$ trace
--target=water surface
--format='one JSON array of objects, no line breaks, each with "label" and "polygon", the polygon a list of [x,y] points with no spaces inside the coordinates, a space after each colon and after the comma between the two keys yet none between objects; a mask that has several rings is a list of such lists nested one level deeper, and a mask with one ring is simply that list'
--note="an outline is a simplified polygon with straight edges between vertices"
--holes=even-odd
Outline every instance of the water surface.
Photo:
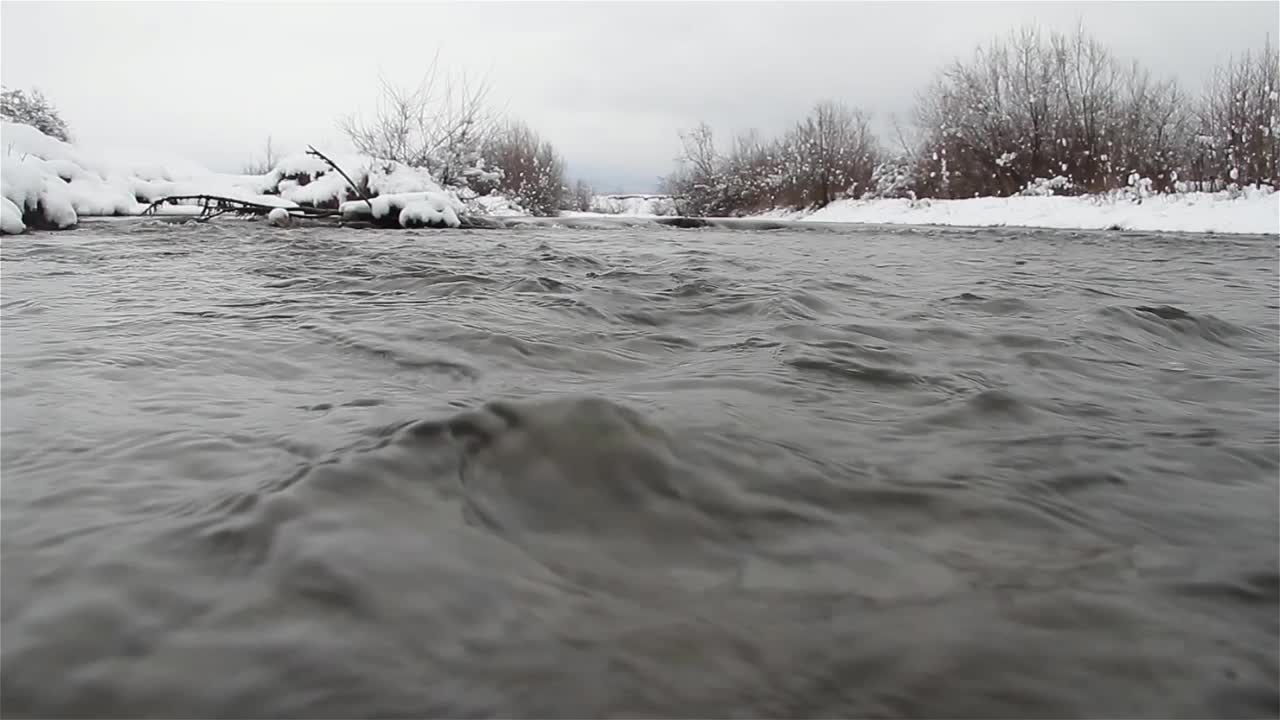
[{"label": "water surface", "polygon": [[1277,570],[1280,376],[1276,239],[989,229],[852,228],[765,231],[529,228],[488,232],[281,230],[231,220],[201,225],[115,222],[2,242],[3,633],[0,699],[5,717],[596,717],[1274,717],[1280,714],[1280,582]]}]

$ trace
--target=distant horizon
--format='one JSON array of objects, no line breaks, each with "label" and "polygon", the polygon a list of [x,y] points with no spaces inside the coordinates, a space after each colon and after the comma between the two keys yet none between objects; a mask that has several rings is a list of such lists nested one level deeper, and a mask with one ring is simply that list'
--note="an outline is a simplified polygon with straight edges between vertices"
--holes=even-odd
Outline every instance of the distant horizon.
[{"label": "distant horizon", "polygon": [[[948,62],[971,56],[977,46],[1034,21],[1045,31],[1069,29],[1080,23],[1121,58],[1137,60],[1159,77],[1173,77],[1194,94],[1215,65],[1261,45],[1280,23],[1280,4],[1270,2],[736,3],[489,3],[414,5],[361,5],[357,14],[340,5],[256,4],[4,3],[0,6],[0,79],[7,88],[42,90],[61,111],[78,143],[97,148],[139,148],[182,156],[218,172],[236,172],[259,155],[268,135],[281,153],[300,152],[308,144],[337,149],[348,147],[335,122],[344,114],[372,109],[379,70],[395,83],[410,84],[437,50],[444,68],[488,78],[495,106],[526,122],[564,156],[570,180],[585,179],[599,194],[654,194],[679,153],[679,132],[706,120],[723,140],[751,128],[774,135],[803,117],[815,101],[833,99],[868,111],[881,144],[892,146],[891,116],[908,123],[914,98]],[[444,26],[439,42],[424,47],[415,28]],[[388,11],[403,15],[393,26],[385,22]],[[49,32],[59,49],[50,53]]]}]

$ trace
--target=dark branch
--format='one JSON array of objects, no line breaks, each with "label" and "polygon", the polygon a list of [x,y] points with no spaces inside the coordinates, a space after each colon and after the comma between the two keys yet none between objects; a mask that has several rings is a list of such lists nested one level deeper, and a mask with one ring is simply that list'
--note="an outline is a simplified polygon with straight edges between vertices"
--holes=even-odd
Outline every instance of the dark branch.
[{"label": "dark branch", "polygon": [[[226,212],[234,212],[239,214],[266,215],[280,206],[269,205],[220,196],[200,194],[194,195],[166,196],[155,201],[142,211],[141,215],[151,215],[161,206],[167,204],[177,204],[183,201],[199,201],[202,206],[202,216],[215,209],[219,210],[219,214]],[[282,208],[292,214],[299,214],[305,217],[328,217],[342,214],[337,210],[298,206]]]},{"label": "dark branch", "polygon": [[351,179],[339,166],[321,152],[309,145],[307,153],[320,159],[341,175],[348,183],[354,192],[361,197],[372,210],[371,200]]}]

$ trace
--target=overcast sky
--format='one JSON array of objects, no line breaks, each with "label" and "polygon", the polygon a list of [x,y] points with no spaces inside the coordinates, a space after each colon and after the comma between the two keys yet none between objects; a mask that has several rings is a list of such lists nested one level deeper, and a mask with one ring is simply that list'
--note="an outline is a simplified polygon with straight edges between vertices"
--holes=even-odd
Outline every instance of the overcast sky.
[{"label": "overcast sky", "polygon": [[1035,21],[1045,28],[1070,28],[1078,21],[1117,52],[1197,88],[1213,64],[1278,34],[1280,2],[1032,2],[734,3],[622,2],[425,4],[4,2],[0,7],[0,77],[6,87],[39,87],[60,107],[78,142],[100,146],[141,147],[181,154],[215,169],[235,171],[259,151],[268,133],[285,151],[346,145],[334,127],[337,116],[372,106],[379,70],[398,83],[415,82],[437,49],[445,67],[488,75],[494,100],[557,145],[574,176],[587,179],[603,191],[650,191],[678,151],[677,131],[705,120],[724,135],[754,127],[771,134],[799,118],[815,100],[832,97],[874,112],[882,128],[891,113],[908,114],[914,96],[939,66],[1019,24]]}]

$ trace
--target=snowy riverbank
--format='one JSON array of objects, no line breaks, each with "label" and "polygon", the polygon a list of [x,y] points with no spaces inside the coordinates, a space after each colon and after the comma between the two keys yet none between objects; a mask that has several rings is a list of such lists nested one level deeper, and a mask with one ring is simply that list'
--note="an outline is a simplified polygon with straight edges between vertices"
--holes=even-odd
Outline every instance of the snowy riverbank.
[{"label": "snowy riverbank", "polygon": [[1149,195],[1139,203],[1122,194],[1103,196],[979,198],[957,200],[843,200],[811,213],[770,213],[764,217],[814,222],[885,224],[1036,227],[1062,229],[1118,229],[1147,231],[1249,234],[1280,234],[1280,194],[1270,189],[1254,187],[1232,192]]},{"label": "snowy riverbank", "polygon": [[[19,233],[31,227],[57,229],[74,226],[83,217],[139,215],[153,200],[176,195],[216,195],[286,209],[302,206],[341,208],[352,217],[377,219],[394,214],[402,226],[427,224],[457,227],[461,216],[520,216],[525,212],[507,198],[442,187],[426,171],[362,156],[334,157],[366,194],[384,199],[371,207],[357,200],[347,181],[318,158],[305,154],[287,155],[266,175],[218,174],[186,160],[138,152],[103,152],[81,148],[44,135],[32,127],[5,122],[0,126],[2,205],[0,232]],[[1146,195],[1139,203],[1128,193],[1075,197],[1043,196],[912,201],[904,199],[842,200],[816,211],[775,210],[754,219],[826,223],[1033,227],[1061,229],[1118,229],[1147,231],[1280,235],[1280,192],[1253,187],[1237,191]],[[565,218],[615,217],[652,218],[675,215],[675,199],[662,195],[619,195],[594,197],[591,213],[563,212]],[[194,205],[162,206],[160,214],[192,214]]]},{"label": "snowy riverbank", "polygon": [[[1026,196],[948,200],[871,199],[838,201],[820,210],[776,209],[749,217],[756,220],[893,225],[897,224],[984,227],[1034,227],[1058,229],[1118,229],[1163,232],[1193,232],[1239,234],[1280,234],[1280,194],[1268,188],[1249,187],[1234,191],[1148,194],[1138,203],[1129,192],[1082,196]],[[598,196],[592,201],[593,212],[564,212],[565,217],[614,217],[655,218],[676,215],[671,196],[628,196]]]},{"label": "snowy riverbank", "polygon": [[[4,152],[0,165],[1,231],[10,234],[24,232],[28,226],[58,230],[76,225],[81,217],[138,215],[157,199],[182,195],[215,195],[274,207],[295,208],[302,206],[337,208],[358,196],[340,174],[333,172],[321,159],[302,153],[284,157],[270,172],[261,175],[219,174],[180,158],[150,157],[138,152],[108,152],[82,148],[45,135],[28,125],[5,122],[0,127],[0,144]],[[436,222],[456,227],[458,214],[469,213],[481,215],[518,215],[524,212],[505,198],[493,196],[479,197],[465,190],[443,188],[424,170],[361,156],[342,156],[333,158],[368,195],[392,200],[385,210],[400,212],[411,204],[412,222]],[[158,214],[190,214],[192,206],[163,206]]]}]

